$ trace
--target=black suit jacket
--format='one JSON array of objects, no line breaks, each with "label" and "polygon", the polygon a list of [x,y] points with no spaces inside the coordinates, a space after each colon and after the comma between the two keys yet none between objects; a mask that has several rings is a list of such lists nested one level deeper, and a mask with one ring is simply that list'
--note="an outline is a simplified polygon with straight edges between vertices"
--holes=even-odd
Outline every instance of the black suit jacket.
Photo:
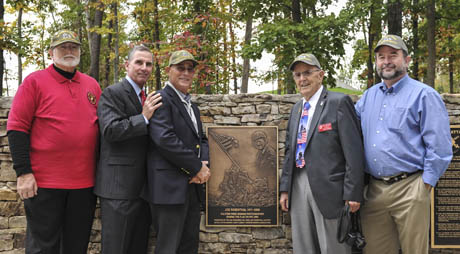
[{"label": "black suit jacket", "polygon": [[[196,105],[192,105],[198,126],[198,133],[196,132],[190,117],[178,95],[172,88],[167,85],[164,89],[160,90],[163,105],[155,111],[155,115],[150,119],[149,130],[151,141],[149,149],[147,162],[148,166],[148,198],[151,203],[158,204],[183,204],[185,200],[188,189],[189,179],[197,174],[201,168],[203,161],[208,161],[208,151],[209,151],[207,139],[203,134],[199,111]],[[201,184],[198,189],[200,198],[203,194]]]},{"label": "black suit jacket", "polygon": [[137,95],[132,87],[125,78],[121,81],[104,89],[99,102],[97,112],[99,120],[101,142],[100,157],[96,174],[96,180],[94,192],[99,196],[112,199],[133,199],[138,198],[146,182],[146,154],[148,146],[148,127],[142,114],[142,107]]},{"label": "black suit jacket", "polygon": [[307,136],[307,142],[305,152],[305,169],[296,168],[295,163],[296,140],[303,101],[296,102],[291,111],[286,138],[286,152],[280,187],[280,192],[289,192],[289,204],[291,200],[292,180],[296,170],[306,170],[314,198],[323,216],[328,219],[337,218],[345,200],[362,202],[363,198],[364,162],[363,146],[360,129],[353,103],[349,97],[343,94],[328,91],[324,87],[315,110]]}]

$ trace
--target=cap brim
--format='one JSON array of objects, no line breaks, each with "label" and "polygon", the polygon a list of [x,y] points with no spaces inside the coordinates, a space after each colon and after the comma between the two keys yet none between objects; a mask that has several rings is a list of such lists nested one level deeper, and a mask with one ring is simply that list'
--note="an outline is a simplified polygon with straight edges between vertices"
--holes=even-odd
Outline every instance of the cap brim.
[{"label": "cap brim", "polygon": [[185,59],[176,63],[170,63],[169,66],[176,65],[186,61],[190,61],[193,62],[194,67],[198,65],[199,64],[196,60],[192,59]]},{"label": "cap brim", "polygon": [[80,45],[81,45],[81,43],[77,41],[73,40],[65,40],[63,41],[58,43],[52,44],[49,46],[52,48],[62,44],[65,43],[69,42],[74,43]]},{"label": "cap brim", "polygon": [[317,65],[304,60],[298,60],[294,61],[289,67],[289,71],[290,70],[292,71],[294,66],[295,66],[296,63],[301,62],[306,64],[309,65],[317,67],[320,69],[322,69]]},{"label": "cap brim", "polygon": [[383,43],[375,47],[374,52],[377,52],[378,49],[383,46],[387,46],[398,50],[402,49],[401,50],[405,51],[405,49],[399,46],[394,45],[394,44],[387,43]]}]

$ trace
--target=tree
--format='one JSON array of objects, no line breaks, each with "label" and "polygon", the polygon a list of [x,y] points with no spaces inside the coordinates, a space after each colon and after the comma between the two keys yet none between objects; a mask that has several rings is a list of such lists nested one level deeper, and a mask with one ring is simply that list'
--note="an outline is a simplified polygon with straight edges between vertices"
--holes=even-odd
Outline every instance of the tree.
[{"label": "tree", "polygon": [[[250,72],[250,61],[249,57],[244,57],[243,60],[243,69],[241,85],[241,93],[247,93],[248,89],[248,84]],[[250,46],[251,44],[252,34],[252,30],[253,16],[250,14],[247,15],[245,34],[244,39],[244,46]]]},{"label": "tree", "polygon": [[[340,69],[339,59],[345,55],[344,43],[350,39],[348,32],[351,21],[348,14],[342,13],[336,17],[335,14],[324,14],[329,2],[315,2],[317,5],[300,1],[300,10],[305,10],[301,15],[301,21],[299,24],[297,16],[293,15],[292,10],[293,1],[266,1],[261,9],[270,14],[260,18],[260,24],[257,28],[257,34],[256,38],[250,46],[243,46],[243,56],[249,56],[253,59],[259,59],[263,51],[272,52],[275,56],[274,64],[276,65],[276,69],[267,73],[264,77],[271,80],[275,79],[284,80],[282,83],[284,85],[286,92],[293,92],[295,86],[290,72],[287,68],[297,54],[307,52],[311,52],[316,55],[326,73],[323,83],[330,86],[335,86],[335,80],[334,75],[339,67]],[[291,17],[296,17],[296,23]]]},{"label": "tree", "polygon": [[393,34],[397,35],[401,37],[402,35],[402,5],[401,0],[389,0],[387,4],[387,9],[388,15],[387,13],[388,32],[389,34]]},{"label": "tree", "polygon": [[412,38],[412,39],[408,41],[412,42],[412,77],[417,80],[419,79],[419,54],[420,56],[419,49],[419,22],[418,24],[419,19],[419,15],[420,9],[418,0],[412,0],[411,8],[410,10],[411,14],[412,34],[411,32]]},{"label": "tree", "polygon": [[[232,63],[233,83],[233,89],[235,94],[239,93],[238,92],[237,77],[237,72],[236,55],[235,44],[236,46],[235,33],[232,27],[234,27],[233,22],[230,22],[229,25],[229,30],[231,42],[231,55]],[[230,11],[229,9],[230,15],[234,16],[233,5],[233,1],[230,1]]]},{"label": "tree", "polygon": [[17,56],[18,64],[18,87],[22,82],[22,78],[23,80],[22,73],[22,49],[21,45],[22,37],[22,17],[24,8],[20,5],[18,11],[17,30],[17,37],[19,42],[18,47],[18,52]]},{"label": "tree", "polygon": [[119,78],[119,43],[120,39],[119,24],[118,5],[118,1],[116,1],[112,3],[112,7],[111,7],[114,17],[114,30],[115,36],[114,47],[114,51],[113,70],[114,68],[113,75],[113,81],[114,83],[118,82]]},{"label": "tree", "polygon": [[[155,49],[158,53],[160,50],[160,37],[159,16],[158,8],[159,8],[158,0],[154,0],[154,33],[153,40],[155,45]],[[161,89],[161,71],[159,63],[159,61],[155,61],[155,89],[157,90]]]},{"label": "tree", "polygon": [[435,83],[436,59],[436,44],[435,40],[436,32],[435,7],[435,0],[427,0],[426,13],[427,22],[426,37],[428,51],[427,72],[425,83],[433,87],[434,87]]},{"label": "tree", "polygon": [[99,60],[101,48],[101,33],[99,30],[102,26],[102,21],[104,12],[104,5],[102,0],[88,0],[87,7],[85,11],[87,22],[87,28],[88,38],[90,53],[90,64],[89,75],[99,81]]},{"label": "tree", "polygon": [[[3,46],[0,46],[0,97],[3,96],[3,83],[4,65]],[[0,11],[0,34],[3,35],[5,34],[4,23],[4,2],[5,1],[1,0]],[[1,38],[0,41],[0,45],[3,45],[3,38]],[[0,37],[4,37],[2,36],[0,36]]]}]

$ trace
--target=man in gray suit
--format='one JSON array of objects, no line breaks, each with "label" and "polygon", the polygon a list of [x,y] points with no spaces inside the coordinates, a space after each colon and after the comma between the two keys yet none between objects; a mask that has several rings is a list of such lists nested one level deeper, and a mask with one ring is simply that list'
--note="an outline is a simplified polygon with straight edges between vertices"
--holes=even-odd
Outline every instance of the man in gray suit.
[{"label": "man in gray suit", "polygon": [[292,222],[293,252],[302,254],[311,253],[334,254],[339,253],[344,254],[351,253],[351,246],[339,243],[336,236],[338,217],[344,205],[348,203],[353,213],[357,211],[363,198],[363,174],[364,162],[362,141],[359,126],[351,99],[346,95],[329,91],[322,86],[324,72],[315,56],[311,54],[300,54],[290,65],[296,85],[303,99],[295,104],[291,110],[286,137],[285,161],[281,178],[280,189],[281,194],[280,203],[283,211],[290,211]]},{"label": "man in gray suit", "polygon": [[148,124],[155,111],[161,104],[161,96],[151,94],[146,97],[142,89],[149,78],[152,71],[153,61],[153,55],[146,46],[136,46],[130,51],[125,66],[128,75],[122,81],[104,89],[100,99],[97,112],[101,134],[101,141],[100,158],[96,176],[95,193],[100,197],[102,228],[102,253],[109,254],[124,254],[147,253],[148,238],[151,221],[149,204],[139,197],[146,182],[146,156],[148,145]]}]

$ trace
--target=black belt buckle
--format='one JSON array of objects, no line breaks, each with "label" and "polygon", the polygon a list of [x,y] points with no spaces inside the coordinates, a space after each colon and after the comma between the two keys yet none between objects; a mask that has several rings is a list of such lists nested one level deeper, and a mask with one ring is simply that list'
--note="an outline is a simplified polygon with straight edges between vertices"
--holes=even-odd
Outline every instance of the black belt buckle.
[{"label": "black belt buckle", "polygon": [[381,179],[385,185],[390,185],[401,180],[405,179],[412,174],[407,173],[403,173],[398,175],[389,177],[382,177]]}]

